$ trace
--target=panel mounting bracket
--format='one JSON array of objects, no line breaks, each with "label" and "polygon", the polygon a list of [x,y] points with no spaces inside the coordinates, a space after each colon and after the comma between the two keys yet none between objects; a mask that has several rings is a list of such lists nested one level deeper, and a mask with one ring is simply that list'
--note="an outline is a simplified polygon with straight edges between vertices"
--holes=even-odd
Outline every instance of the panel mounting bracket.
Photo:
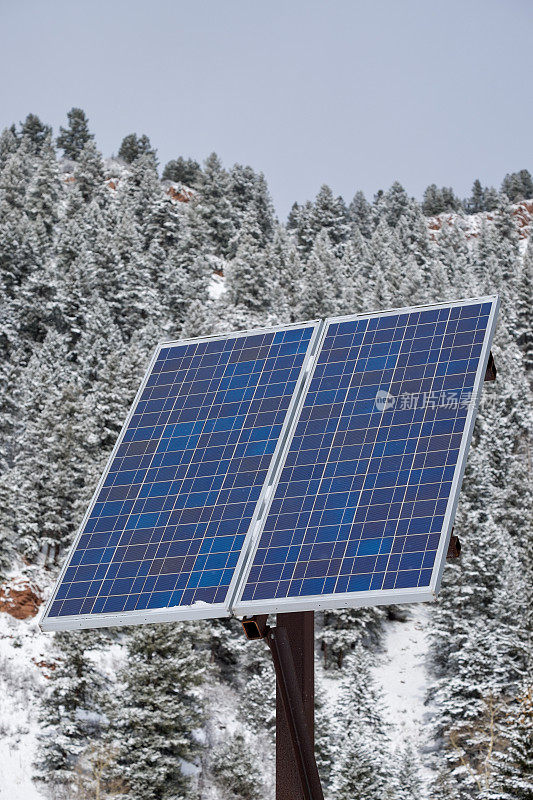
[{"label": "panel mounting bracket", "polygon": [[453,527],[452,529],[446,559],[456,559],[460,557],[461,551],[461,543],[459,537],[453,533]]},{"label": "panel mounting bracket", "polygon": [[496,380],[497,372],[495,361],[493,356],[492,351],[490,351],[485,374],[484,382],[488,382]]}]

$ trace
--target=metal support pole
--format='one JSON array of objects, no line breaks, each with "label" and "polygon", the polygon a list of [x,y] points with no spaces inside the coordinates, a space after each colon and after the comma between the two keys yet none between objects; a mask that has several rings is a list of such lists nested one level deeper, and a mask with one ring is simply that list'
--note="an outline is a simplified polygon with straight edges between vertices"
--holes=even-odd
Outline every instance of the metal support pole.
[{"label": "metal support pole", "polygon": [[271,650],[277,678],[276,721],[276,800],[324,800],[314,753],[314,612],[301,612],[297,613],[278,614],[276,627],[267,631],[266,640]]}]

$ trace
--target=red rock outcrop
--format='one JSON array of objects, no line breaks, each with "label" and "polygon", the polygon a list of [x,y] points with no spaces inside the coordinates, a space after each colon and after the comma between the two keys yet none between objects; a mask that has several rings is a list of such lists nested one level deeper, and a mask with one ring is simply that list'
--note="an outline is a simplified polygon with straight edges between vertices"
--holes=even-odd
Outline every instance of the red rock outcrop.
[{"label": "red rock outcrop", "polygon": [[41,593],[38,587],[28,578],[21,577],[15,578],[6,583],[0,585],[0,612],[4,612],[9,614],[15,618],[21,620],[31,618],[36,615],[43,600]]}]

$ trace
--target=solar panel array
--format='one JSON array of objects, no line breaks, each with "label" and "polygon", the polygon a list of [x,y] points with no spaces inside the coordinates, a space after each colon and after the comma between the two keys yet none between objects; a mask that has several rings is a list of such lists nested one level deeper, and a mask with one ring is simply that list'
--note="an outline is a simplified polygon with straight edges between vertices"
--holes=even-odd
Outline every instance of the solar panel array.
[{"label": "solar panel array", "polygon": [[158,349],[41,623],[43,630],[308,608],[429,599],[438,587],[498,307],[497,297],[337,319],[163,345]]},{"label": "solar panel array", "polygon": [[315,326],[311,325],[165,347],[160,350],[124,432],[48,612],[50,618],[77,615],[91,615],[190,606],[196,603],[223,604],[274,453]]},{"label": "solar panel array", "polygon": [[237,610],[251,601],[265,601],[361,592],[429,587],[459,458],[460,450],[492,304],[477,303],[456,307],[446,307],[336,322],[329,324],[297,426]]}]

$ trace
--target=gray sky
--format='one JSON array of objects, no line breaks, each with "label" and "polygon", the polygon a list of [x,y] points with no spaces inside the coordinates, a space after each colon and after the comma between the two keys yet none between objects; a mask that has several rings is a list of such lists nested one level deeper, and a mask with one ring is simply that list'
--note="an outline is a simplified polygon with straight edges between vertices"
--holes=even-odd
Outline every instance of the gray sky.
[{"label": "gray sky", "polygon": [[314,0],[65,0],[0,0],[1,49],[0,127],[23,119],[30,110],[58,129],[72,105],[84,107],[100,148],[107,155],[116,152],[125,133],[148,133],[162,163],[181,154],[201,161],[215,149],[227,167],[238,160],[266,173],[278,213],[285,216],[293,201],[311,199],[325,182],[348,200],[358,188],[370,196],[398,179],[410,193],[420,197],[427,184],[452,185],[460,195],[468,194],[474,178],[498,186],[505,172],[533,167],[531,142],[533,133],[532,72],[533,2],[525,0]]}]

